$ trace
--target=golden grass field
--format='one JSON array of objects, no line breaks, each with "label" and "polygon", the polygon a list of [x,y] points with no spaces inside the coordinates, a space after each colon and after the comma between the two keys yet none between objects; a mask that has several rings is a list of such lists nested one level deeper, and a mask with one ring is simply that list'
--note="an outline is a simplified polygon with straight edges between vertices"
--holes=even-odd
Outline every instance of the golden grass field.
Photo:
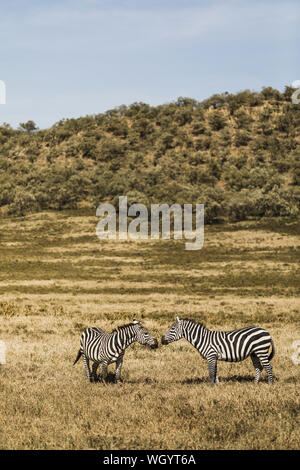
[{"label": "golden grass field", "polygon": [[[275,221],[256,223],[252,222],[206,227],[204,249],[197,251],[185,251],[183,241],[99,241],[95,234],[97,219],[66,213],[47,212],[16,219],[7,218],[0,221],[0,339],[7,343],[7,363],[0,367],[0,449],[296,449],[300,447],[300,365],[292,364],[292,341],[300,340],[299,269],[299,224]],[[267,385],[265,371],[258,385],[253,384],[254,370],[250,359],[234,364],[218,362],[220,385],[214,387],[209,384],[207,365],[194,348],[183,340],[152,351],[138,344],[131,345],[125,354],[122,385],[87,383],[82,360],[73,367],[83,329],[89,326],[98,326],[108,331],[137,317],[158,339],[173,321],[175,314],[203,321],[208,328],[227,330],[253,324],[264,327],[272,334],[277,352],[272,362],[275,381],[273,386]]]}]

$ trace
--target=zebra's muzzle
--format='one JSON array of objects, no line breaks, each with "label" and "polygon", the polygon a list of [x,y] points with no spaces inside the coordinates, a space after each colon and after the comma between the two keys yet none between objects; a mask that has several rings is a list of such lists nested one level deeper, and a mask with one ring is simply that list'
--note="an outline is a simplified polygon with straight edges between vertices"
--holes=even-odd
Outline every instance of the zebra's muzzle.
[{"label": "zebra's muzzle", "polygon": [[168,344],[168,343],[164,335],[163,335],[161,339],[161,343],[164,345]]},{"label": "zebra's muzzle", "polygon": [[150,346],[152,350],[153,349],[157,349],[158,347],[158,342],[156,338],[154,341],[154,342],[155,343]]}]

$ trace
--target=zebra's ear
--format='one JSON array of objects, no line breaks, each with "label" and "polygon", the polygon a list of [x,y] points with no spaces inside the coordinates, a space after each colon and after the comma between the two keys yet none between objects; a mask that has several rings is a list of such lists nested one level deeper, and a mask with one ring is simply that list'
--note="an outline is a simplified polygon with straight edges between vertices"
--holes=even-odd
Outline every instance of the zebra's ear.
[{"label": "zebra's ear", "polygon": [[177,316],[179,315],[175,315],[175,321],[178,322],[180,321],[179,317]]},{"label": "zebra's ear", "polygon": [[141,323],[134,318],[133,321],[134,325],[135,324]]}]

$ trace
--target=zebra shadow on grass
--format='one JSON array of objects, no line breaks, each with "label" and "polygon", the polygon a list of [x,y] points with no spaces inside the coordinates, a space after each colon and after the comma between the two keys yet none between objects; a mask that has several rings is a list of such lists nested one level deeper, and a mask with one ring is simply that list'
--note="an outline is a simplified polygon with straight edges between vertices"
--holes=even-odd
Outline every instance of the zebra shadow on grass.
[{"label": "zebra shadow on grass", "polygon": [[[158,380],[154,378],[154,379],[149,377],[141,378],[135,380],[125,376],[120,382],[118,382],[119,385],[123,383],[128,384],[150,384],[150,385],[158,383]],[[102,379],[101,374],[98,375],[96,383],[115,384],[117,384],[116,379],[115,373],[111,372],[108,372],[108,374],[104,382]]]},{"label": "zebra shadow on grass", "polygon": [[[230,375],[232,376],[219,377],[220,384],[225,383],[254,383],[254,379],[253,375]],[[149,377],[141,378],[135,380],[125,377],[124,380],[122,379],[119,385],[125,382],[127,384],[148,384],[152,385],[160,383],[158,379]],[[210,384],[210,380],[209,377],[194,377],[176,381],[178,384],[185,385]],[[116,384],[115,373],[109,372],[105,380],[103,382],[100,373],[97,377],[97,381],[93,383]],[[267,377],[260,377],[259,383],[267,383]],[[291,376],[290,380],[286,378],[285,382],[295,382],[295,378]],[[274,383],[279,381],[278,378],[273,376]]]},{"label": "zebra shadow on grass", "polygon": [[[106,376],[105,380],[103,380],[101,374],[98,374],[97,376],[97,380],[92,383],[99,383],[112,384],[116,384],[116,378],[115,373],[111,372],[108,372],[107,376]],[[122,380],[121,381],[122,383]]]},{"label": "zebra shadow on grass", "polygon": [[[242,383],[254,383],[254,379],[253,375],[230,375],[232,376],[221,377],[219,376],[220,385],[222,383],[237,383],[235,382]],[[178,382],[182,384],[183,385],[192,385],[197,384],[210,383],[210,381],[209,377],[197,377],[193,378],[189,378]],[[260,378],[259,383],[267,383],[267,377],[264,377]],[[274,382],[278,380],[277,378],[273,376]]]}]

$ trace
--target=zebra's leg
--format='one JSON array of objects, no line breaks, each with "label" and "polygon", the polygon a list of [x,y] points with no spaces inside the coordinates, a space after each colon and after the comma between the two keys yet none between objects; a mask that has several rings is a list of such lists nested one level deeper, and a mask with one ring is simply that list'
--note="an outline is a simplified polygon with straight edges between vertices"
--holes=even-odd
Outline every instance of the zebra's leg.
[{"label": "zebra's leg", "polygon": [[90,382],[92,382],[92,378],[89,364],[89,360],[85,354],[83,352],[83,358],[86,374],[87,377]]},{"label": "zebra's leg", "polygon": [[94,382],[97,382],[98,380],[97,375],[97,371],[99,364],[100,363],[94,362],[93,361],[92,370],[92,377]]},{"label": "zebra's leg", "polygon": [[250,355],[253,365],[255,369],[255,374],[254,383],[258,383],[260,376],[261,372],[263,368],[261,364],[259,359],[255,353],[251,353]]},{"label": "zebra's leg", "polygon": [[217,375],[217,358],[214,354],[214,356],[209,356],[211,357],[207,358],[209,373],[210,380],[211,384],[217,383],[218,385],[219,381]]},{"label": "zebra's leg", "polygon": [[105,383],[105,381],[107,377],[108,373],[107,368],[108,368],[108,364],[106,363],[102,363],[102,368],[101,381]]},{"label": "zebra's leg", "polygon": [[123,360],[124,355],[120,355],[116,362],[116,372],[115,379],[116,383],[120,381],[122,381],[121,376],[121,372],[122,368]]},{"label": "zebra's leg", "polygon": [[267,373],[268,377],[268,382],[269,384],[273,384],[272,366],[271,365],[268,359],[268,355],[263,353],[256,353],[261,363],[265,369]]}]

